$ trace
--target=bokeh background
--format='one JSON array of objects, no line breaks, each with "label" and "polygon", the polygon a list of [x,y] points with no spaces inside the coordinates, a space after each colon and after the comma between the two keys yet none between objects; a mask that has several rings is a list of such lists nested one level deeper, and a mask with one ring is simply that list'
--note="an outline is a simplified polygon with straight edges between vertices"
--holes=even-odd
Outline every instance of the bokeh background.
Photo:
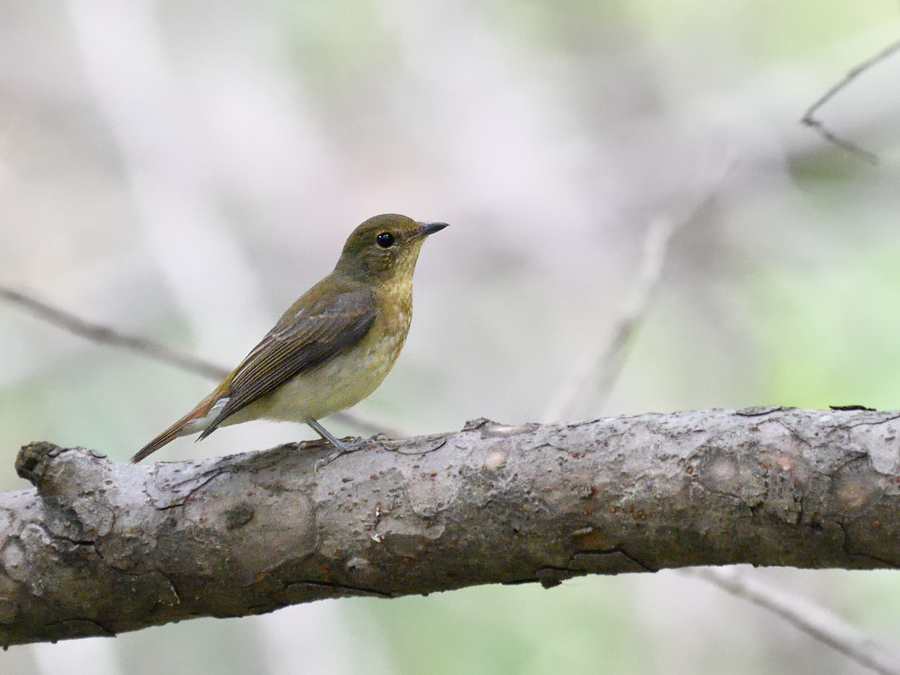
[{"label": "bokeh background", "polygon": [[[798,123],[805,110],[848,70],[900,37],[900,5],[893,0],[571,0],[1,0],[0,5],[0,283],[124,331],[146,335],[231,367],[301,292],[330,270],[350,229],[380,211],[452,223],[423,249],[417,274],[415,319],[404,354],[384,385],[359,408],[413,430],[437,433],[481,415],[509,423],[542,419],[558,393],[605,344],[633,289],[648,226],[661,217],[685,223],[671,242],[661,282],[603,414],[771,404],[818,407],[841,403],[900,409],[900,54],[866,73],[818,113],[831,129],[881,156],[876,166],[831,145]],[[534,586],[479,588],[422,598],[322,602],[249,619],[192,621],[102,640],[13,648],[0,654],[3,675],[483,674],[632,673],[862,673],[862,669],[767,613],[694,579],[667,573],[572,580],[549,592]],[[18,446],[36,439],[92,447],[122,461],[206,394],[212,383],[171,367],[79,339],[0,302],[0,489],[25,489],[11,468]],[[760,573],[833,609],[887,645],[900,646],[900,573],[769,570]],[[158,455],[173,460],[258,448],[311,436],[303,426],[254,423],[221,430],[200,445],[181,439]]]}]

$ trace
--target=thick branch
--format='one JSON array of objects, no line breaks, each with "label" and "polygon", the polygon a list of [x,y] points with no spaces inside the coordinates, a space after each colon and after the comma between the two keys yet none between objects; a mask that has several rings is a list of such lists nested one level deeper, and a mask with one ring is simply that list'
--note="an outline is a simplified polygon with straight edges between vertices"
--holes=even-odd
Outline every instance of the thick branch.
[{"label": "thick branch", "polygon": [[197,616],[232,616],[266,612],[288,604],[349,595],[388,597],[453,589],[477,584],[539,582],[549,587],[578,574],[654,571],[660,568],[732,563],[867,569],[900,566],[900,413],[857,411],[831,412],[770,408],[735,411],[700,411],[613,418],[583,424],[509,427],[481,420],[454,434],[373,443],[373,447],[341,458],[316,473],[313,465],[329,450],[318,444],[291,445],[212,460],[137,466],[118,464],[92,452],[40,443],[24,447],[17,460],[18,471],[38,489],[0,494],[0,645],[114,633]]}]

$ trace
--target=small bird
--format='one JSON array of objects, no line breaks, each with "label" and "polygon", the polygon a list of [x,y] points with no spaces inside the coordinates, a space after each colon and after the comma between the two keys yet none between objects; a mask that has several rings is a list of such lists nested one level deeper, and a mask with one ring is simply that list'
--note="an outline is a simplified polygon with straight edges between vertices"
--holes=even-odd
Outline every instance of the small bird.
[{"label": "small bird", "polygon": [[258,419],[304,422],[337,449],[326,462],[352,449],[321,426],[317,420],[352,406],[372,393],[382,382],[399,356],[410,326],[412,309],[412,277],[424,238],[447,227],[443,222],[422,223],[398,214],[384,214],[367,219],[351,233],[334,270],[310,289],[288,309],[273,328],[225,380],[194,409],[138,451],[131,460],[135,464],[178,437],[200,432],[199,441],[211,434],[216,428]]}]

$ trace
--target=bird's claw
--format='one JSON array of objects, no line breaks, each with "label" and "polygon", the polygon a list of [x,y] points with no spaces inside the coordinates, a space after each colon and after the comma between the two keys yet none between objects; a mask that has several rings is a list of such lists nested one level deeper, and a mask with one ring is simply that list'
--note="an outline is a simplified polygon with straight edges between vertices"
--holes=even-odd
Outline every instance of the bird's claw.
[{"label": "bird's claw", "polygon": [[314,467],[314,473],[318,473],[320,469],[326,466],[343,455],[358,451],[372,445],[375,436],[365,439],[359,439],[355,442],[350,444],[340,441],[331,444],[337,449],[325,458],[317,461]]}]

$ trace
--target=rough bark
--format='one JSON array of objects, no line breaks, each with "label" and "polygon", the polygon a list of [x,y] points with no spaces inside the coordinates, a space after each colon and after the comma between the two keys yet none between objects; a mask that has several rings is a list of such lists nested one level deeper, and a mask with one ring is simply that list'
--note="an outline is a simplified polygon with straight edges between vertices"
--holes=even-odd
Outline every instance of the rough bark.
[{"label": "rough bark", "polygon": [[879,568],[900,566],[900,413],[761,408],[620,417],[569,425],[506,426],[483,420],[469,423],[461,432],[399,441],[378,441],[315,472],[314,464],[330,450],[319,444],[292,445],[204,461],[125,466],[85,449],[63,449],[47,443],[26,445],[17,458],[17,471],[37,489],[0,494],[0,645],[118,633],[197,616],[234,616],[266,612],[288,604],[352,595],[392,597],[454,589],[477,584],[539,582],[548,587],[574,575],[653,571],[673,567],[746,563],[814,568]]}]

